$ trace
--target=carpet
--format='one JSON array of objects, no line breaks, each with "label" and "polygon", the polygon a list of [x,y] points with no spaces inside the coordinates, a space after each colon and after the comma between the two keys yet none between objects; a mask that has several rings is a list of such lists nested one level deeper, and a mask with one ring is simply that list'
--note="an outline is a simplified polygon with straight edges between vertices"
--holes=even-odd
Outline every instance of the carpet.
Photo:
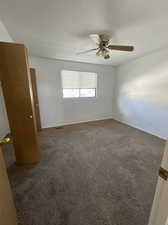
[{"label": "carpet", "polygon": [[14,163],[14,156],[12,152],[12,144],[6,145],[3,150],[8,169],[8,173],[16,205],[19,222],[19,225],[147,225],[158,176],[158,172],[164,148],[165,141],[158,138],[113,120],[100,121],[67,126],[59,129],[53,128],[44,129],[39,135],[39,145],[42,155],[42,159],[39,164],[28,166],[16,166]]}]

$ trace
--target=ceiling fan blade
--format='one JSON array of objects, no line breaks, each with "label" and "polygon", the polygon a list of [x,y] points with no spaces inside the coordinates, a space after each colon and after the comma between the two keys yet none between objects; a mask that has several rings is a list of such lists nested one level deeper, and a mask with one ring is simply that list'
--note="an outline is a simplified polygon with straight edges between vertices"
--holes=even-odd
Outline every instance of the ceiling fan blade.
[{"label": "ceiling fan blade", "polygon": [[126,51],[133,51],[134,49],[134,47],[133,46],[129,46],[117,45],[110,45],[106,48],[113,50]]},{"label": "ceiling fan blade", "polygon": [[100,48],[95,48],[81,52],[77,53],[77,55],[79,55],[87,53],[98,50]]},{"label": "ceiling fan blade", "polygon": [[102,56],[102,52],[100,48],[96,53],[96,56]]},{"label": "ceiling fan blade", "polygon": [[92,39],[94,43],[99,44],[100,40],[100,38],[98,34],[91,34],[89,35],[91,39]]}]

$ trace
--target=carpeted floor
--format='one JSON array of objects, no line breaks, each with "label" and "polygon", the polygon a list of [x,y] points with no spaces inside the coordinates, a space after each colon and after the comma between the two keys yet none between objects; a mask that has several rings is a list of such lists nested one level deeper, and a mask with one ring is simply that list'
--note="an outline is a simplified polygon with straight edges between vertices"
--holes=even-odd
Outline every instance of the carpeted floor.
[{"label": "carpeted floor", "polygon": [[156,183],[158,170],[164,148],[165,142],[158,138],[112,120],[107,120],[76,125],[68,126],[61,129],[51,128],[43,130],[39,135],[40,149],[42,153],[42,160],[39,164],[31,166],[18,166],[14,165],[14,160],[11,149],[11,145],[4,147],[4,154],[8,168],[8,172],[16,204],[19,220],[19,224],[24,225],[147,225]]}]

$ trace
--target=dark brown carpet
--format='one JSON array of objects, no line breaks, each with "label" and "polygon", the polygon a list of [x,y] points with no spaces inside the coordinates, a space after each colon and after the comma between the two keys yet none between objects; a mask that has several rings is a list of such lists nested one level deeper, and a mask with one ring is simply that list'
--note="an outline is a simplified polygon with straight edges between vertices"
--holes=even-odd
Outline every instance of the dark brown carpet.
[{"label": "dark brown carpet", "polygon": [[68,126],[62,129],[51,128],[43,130],[39,136],[40,147],[42,154],[42,160],[39,164],[31,166],[17,166],[13,164],[14,160],[11,151],[11,144],[5,147],[4,152],[8,168],[8,172],[16,204],[19,220],[19,224],[26,225],[147,225],[156,183],[157,179],[157,174],[164,148],[164,141],[158,138],[122,124],[112,120],[107,120],[77,125]]}]

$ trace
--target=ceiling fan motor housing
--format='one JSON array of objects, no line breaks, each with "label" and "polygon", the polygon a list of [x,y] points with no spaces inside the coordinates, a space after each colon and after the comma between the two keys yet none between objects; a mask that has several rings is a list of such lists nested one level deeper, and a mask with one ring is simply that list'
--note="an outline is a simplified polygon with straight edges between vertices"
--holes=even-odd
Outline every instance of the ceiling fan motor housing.
[{"label": "ceiling fan motor housing", "polygon": [[109,36],[104,34],[100,34],[99,37],[101,41],[105,42],[109,42],[110,38]]}]

